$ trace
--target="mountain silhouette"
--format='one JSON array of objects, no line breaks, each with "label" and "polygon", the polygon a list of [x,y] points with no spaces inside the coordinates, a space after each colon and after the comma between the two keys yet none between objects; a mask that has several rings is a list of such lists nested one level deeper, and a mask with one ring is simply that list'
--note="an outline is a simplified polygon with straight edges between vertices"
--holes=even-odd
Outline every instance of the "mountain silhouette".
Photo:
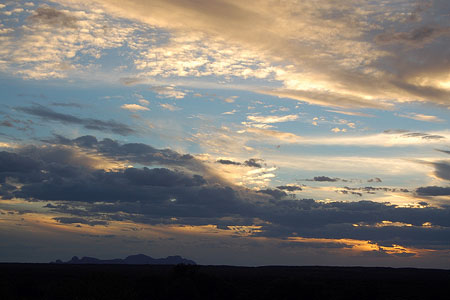
[{"label": "mountain silhouette", "polygon": [[196,265],[194,261],[184,258],[180,256],[169,256],[165,258],[153,258],[149,256],[142,254],[135,255],[131,255],[123,259],[118,259],[102,260],[97,258],[89,257],[82,257],[81,259],[76,256],[72,257],[72,259],[66,262],[61,261],[59,259],[51,263],[58,264],[115,264],[138,265],[175,265],[179,264]]}]

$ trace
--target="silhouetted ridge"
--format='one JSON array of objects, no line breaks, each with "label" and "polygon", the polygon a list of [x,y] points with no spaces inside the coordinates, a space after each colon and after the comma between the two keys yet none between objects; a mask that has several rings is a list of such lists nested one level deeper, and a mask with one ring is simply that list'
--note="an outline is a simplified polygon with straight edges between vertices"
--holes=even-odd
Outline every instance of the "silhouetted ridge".
[{"label": "silhouetted ridge", "polygon": [[180,264],[197,265],[194,261],[186,259],[180,256],[169,256],[165,258],[153,258],[149,256],[142,254],[135,255],[131,255],[123,259],[119,259],[103,260],[91,257],[82,257],[81,259],[74,255],[70,261],[64,262],[59,259],[51,263],[60,264],[115,264],[138,265],[175,265]]}]

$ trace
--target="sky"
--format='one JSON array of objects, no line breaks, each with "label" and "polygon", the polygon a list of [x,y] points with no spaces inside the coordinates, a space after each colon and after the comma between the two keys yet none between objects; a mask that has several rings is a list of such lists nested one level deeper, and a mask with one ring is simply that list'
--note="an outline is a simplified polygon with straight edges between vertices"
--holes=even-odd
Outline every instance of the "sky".
[{"label": "sky", "polygon": [[450,268],[450,2],[446,0],[330,0],[308,1],[284,0],[90,0],[0,1],[0,262],[47,262],[58,259],[66,260],[75,255],[107,259],[142,253],[155,257],[181,255],[202,264],[257,265],[315,265]]}]

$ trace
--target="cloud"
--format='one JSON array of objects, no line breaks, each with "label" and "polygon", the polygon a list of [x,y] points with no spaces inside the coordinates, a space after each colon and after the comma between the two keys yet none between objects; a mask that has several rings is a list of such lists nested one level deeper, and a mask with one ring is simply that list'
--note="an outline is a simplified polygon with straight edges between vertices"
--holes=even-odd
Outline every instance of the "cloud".
[{"label": "cloud", "polygon": [[294,185],[284,185],[282,186],[277,186],[277,189],[284,190],[286,190],[290,192],[298,191],[302,191],[302,188],[300,186]]},{"label": "cloud", "polygon": [[143,105],[147,106],[151,103],[147,100],[143,99],[139,99],[139,102]]},{"label": "cloud", "polygon": [[368,178],[367,182],[382,182],[381,178],[377,177],[369,179]]},{"label": "cloud", "polygon": [[342,129],[341,129],[337,127],[333,128],[332,127],[331,131],[336,133],[341,132],[345,132],[348,130],[344,128]]},{"label": "cloud", "polygon": [[351,188],[347,186],[343,187],[343,190],[337,191],[346,194],[346,190],[354,194],[359,194],[357,195],[362,196],[362,194],[360,193],[355,193],[355,191],[358,191],[363,192],[369,194],[374,194],[378,191],[387,192],[395,192],[395,193],[399,192],[403,193],[407,193],[411,192],[407,189],[403,188],[397,188],[377,187],[370,187],[372,186],[361,187]]},{"label": "cloud", "polygon": [[283,142],[292,143],[296,143],[302,141],[302,137],[292,133],[285,132],[274,130],[265,129],[259,128],[247,128],[246,131],[247,132],[256,136],[259,138],[271,139]]},{"label": "cloud", "polygon": [[45,142],[54,145],[63,145],[80,147],[88,151],[94,151],[104,156],[112,158],[115,160],[132,163],[138,163],[147,166],[157,165],[172,166],[189,166],[189,169],[205,172],[205,166],[191,155],[187,154],[181,154],[170,149],[158,149],[142,143],[132,143],[122,144],[117,141],[107,138],[100,140],[93,136],[84,136],[74,139],[68,139],[59,135],[55,135],[54,139],[45,140]]},{"label": "cloud", "polygon": [[[360,147],[376,146],[377,147],[400,147],[410,145],[424,146],[431,144],[440,144],[444,146],[446,142],[450,137],[449,131],[440,131],[428,133],[420,132],[410,132],[407,130],[387,130],[382,133],[377,134],[359,135],[335,136],[318,137],[312,136],[303,136],[296,141],[292,139],[293,143],[298,143],[314,145],[336,145],[340,146],[349,145]],[[253,130],[257,130],[257,128],[250,128]],[[338,127],[335,131],[338,129],[341,131]]]},{"label": "cloud", "polygon": [[278,199],[282,199],[282,198],[287,196],[287,193],[279,189],[266,189],[257,191],[259,193],[267,194],[272,196],[273,198]]},{"label": "cloud", "polygon": [[434,175],[439,178],[441,179],[450,181],[450,162],[448,161],[439,161],[430,163],[435,168]]},{"label": "cloud", "polygon": [[63,224],[85,224],[91,226],[101,225],[103,226],[108,225],[108,222],[99,220],[88,220],[84,218],[76,217],[54,217],[56,218],[52,218],[56,221]]},{"label": "cloud", "polygon": [[120,78],[120,82],[124,85],[129,86],[131,86],[142,83],[146,80],[144,80],[140,78],[126,77],[122,77],[124,78]]},{"label": "cloud", "polygon": [[[166,222],[193,226],[214,224],[223,228],[227,226],[253,226],[258,218],[261,229],[251,234],[258,236],[283,238],[292,237],[295,231],[297,236],[334,239],[343,238],[370,240],[376,242],[419,247],[448,248],[448,235],[450,231],[450,210],[446,207],[439,208],[428,206],[419,208],[395,206],[391,204],[368,201],[346,202],[326,201],[316,201],[312,199],[289,199],[284,187],[276,189],[268,188],[254,191],[218,180],[212,181],[211,170],[190,156],[166,150],[159,150],[144,144],[122,144],[106,139],[99,142],[96,138],[87,136],[72,140],[60,137],[57,143],[43,147],[23,147],[0,153],[0,193],[3,199],[25,199],[53,204],[46,208],[50,210],[53,218],[62,224],[106,225],[95,221],[107,222],[110,227],[117,221],[134,222],[138,224],[159,224]],[[105,159],[127,159],[127,163],[139,161],[158,166],[153,168],[119,166],[106,169],[93,162],[94,157]],[[397,224],[411,224],[403,226]]]},{"label": "cloud", "polygon": [[248,118],[247,119],[254,122],[261,123],[278,123],[283,122],[294,121],[298,119],[299,118],[298,115],[275,116],[255,116],[251,115],[246,117]]},{"label": "cloud", "polygon": [[30,107],[16,107],[16,109],[25,113],[35,116],[39,117],[45,121],[52,121],[59,122],[63,124],[75,124],[80,125],[87,129],[106,132],[110,132],[121,135],[125,136],[137,133],[134,129],[132,129],[127,125],[113,120],[105,121],[96,119],[88,118],[81,118],[68,114],[59,113],[54,111],[47,107],[40,105],[35,104],[34,106]]},{"label": "cloud", "polygon": [[265,161],[261,159],[250,158],[242,163],[229,160],[225,159],[220,159],[215,162],[226,165],[240,165],[257,168],[262,168],[261,162]]},{"label": "cloud", "polygon": [[243,165],[239,162],[237,162],[229,160],[223,159],[219,159],[218,161],[217,159],[217,163],[223,164],[226,165]]},{"label": "cloud", "polygon": [[[87,53],[98,59],[108,49],[119,49],[131,57],[137,74],[118,74],[119,78],[129,78],[124,83],[148,82],[149,78],[186,78],[188,84],[196,85],[192,78],[210,82],[211,78],[229,83],[233,78],[266,80],[262,84],[250,86],[243,84],[241,88],[329,107],[391,109],[394,104],[414,101],[431,102],[447,106],[449,93],[447,76],[448,64],[444,50],[448,45],[448,25],[445,17],[448,13],[448,7],[440,1],[427,8],[427,13],[422,15],[416,3],[374,4],[365,0],[355,11],[353,1],[335,3],[321,2],[314,6],[289,0],[275,3],[270,0],[260,0],[256,9],[254,3],[225,0],[212,4],[205,0],[195,2],[183,0],[158,0],[144,2],[136,0],[69,0],[53,0],[66,9],[57,11],[76,18],[81,35],[70,27],[52,27],[36,22],[16,33],[19,38],[8,38],[2,45],[7,51],[2,56],[7,63],[7,70],[18,76],[30,78],[62,78],[79,70],[94,70],[81,57]],[[35,11],[43,22],[58,22],[60,14]],[[161,97],[182,97],[181,93],[169,95],[166,88]],[[412,20],[422,19],[424,25],[412,24]],[[413,45],[413,47],[396,47],[397,44]],[[99,74],[110,80],[111,75]],[[266,89],[274,83],[277,88]]]},{"label": "cloud", "polygon": [[420,121],[431,122],[443,122],[445,121],[441,119],[436,116],[428,115],[414,113],[411,113],[407,114],[398,114],[398,116],[412,119]]},{"label": "cloud", "polygon": [[347,248],[351,248],[354,246],[343,243],[335,242],[318,242],[298,241],[292,241],[288,242],[285,242],[280,245],[281,247],[298,248],[309,248],[318,249],[329,248],[334,249]]},{"label": "cloud", "polygon": [[445,137],[440,135],[434,135],[426,133],[412,132],[408,133],[406,133],[401,136],[405,137],[409,137],[414,138],[419,137],[423,139],[433,140],[434,139],[445,139]]},{"label": "cloud", "polygon": [[69,103],[63,102],[53,102],[49,104],[53,106],[63,107],[67,107],[82,108],[83,106],[81,104],[73,102],[67,102]]},{"label": "cloud", "polygon": [[328,112],[332,112],[340,114],[348,115],[353,116],[370,117],[375,117],[374,115],[358,112],[347,111],[337,110],[327,110]]},{"label": "cloud", "polygon": [[315,177],[311,180],[308,181],[326,182],[334,182],[341,181],[341,179],[339,178],[332,178],[325,176],[317,176]]},{"label": "cloud", "polygon": [[283,98],[288,98],[309,103],[311,104],[323,106],[343,108],[366,108],[389,109],[393,106],[382,101],[370,100],[350,94],[341,94],[328,91],[301,90],[285,89],[279,89],[277,90],[259,90],[260,93],[276,96]]},{"label": "cloud", "polygon": [[416,28],[409,32],[398,32],[384,33],[376,36],[375,39],[376,42],[382,44],[391,44],[395,43],[406,44],[411,46],[420,47],[424,46],[426,44],[433,42],[433,40],[441,36],[450,35],[450,27],[425,26]]},{"label": "cloud", "polygon": [[149,111],[150,109],[144,106],[143,106],[136,104],[125,104],[120,107],[123,109],[129,110],[134,112],[139,111]]},{"label": "cloud", "polygon": [[[25,22],[24,27],[1,23],[10,34],[7,38],[2,39],[2,51],[0,51],[0,57],[3,62],[0,71],[12,74],[19,77],[39,80],[53,78],[64,78],[79,79],[84,81],[92,79],[105,81],[114,80],[113,76],[124,77],[122,71],[112,73],[106,64],[101,64],[99,60],[107,49],[119,48],[125,45],[132,48],[151,39],[148,26],[141,24],[139,29],[133,24],[122,19],[114,19],[92,6],[80,6],[68,7],[63,4],[56,8],[52,6],[43,6],[36,8],[28,8],[16,16],[19,22]],[[141,35],[146,30],[146,37]]]},{"label": "cloud", "polygon": [[262,159],[258,159],[252,158],[248,160],[243,163],[245,165],[250,167],[261,168],[262,168],[262,165],[258,162],[263,162],[263,160]]},{"label": "cloud", "polygon": [[450,154],[450,151],[446,150],[436,149],[438,151],[443,153]]},{"label": "cloud", "polygon": [[53,27],[64,27],[73,28],[73,29],[77,28],[77,18],[67,13],[48,6],[44,6],[36,9],[32,15],[28,17],[28,20],[36,23],[49,25]]},{"label": "cloud", "polygon": [[234,110],[222,113],[224,115],[232,115],[236,113],[238,111],[233,109]]},{"label": "cloud", "polygon": [[428,186],[426,187],[420,187],[416,189],[416,193],[421,196],[450,196],[450,187],[429,186]]},{"label": "cloud", "polygon": [[171,111],[176,111],[181,110],[181,108],[167,103],[161,103],[160,106],[165,109]]},{"label": "cloud", "polygon": [[186,93],[182,91],[178,90],[176,90],[174,86],[153,86],[155,87],[151,87],[150,90],[158,94],[160,97],[165,98],[172,98],[181,99],[185,97],[186,95]]}]

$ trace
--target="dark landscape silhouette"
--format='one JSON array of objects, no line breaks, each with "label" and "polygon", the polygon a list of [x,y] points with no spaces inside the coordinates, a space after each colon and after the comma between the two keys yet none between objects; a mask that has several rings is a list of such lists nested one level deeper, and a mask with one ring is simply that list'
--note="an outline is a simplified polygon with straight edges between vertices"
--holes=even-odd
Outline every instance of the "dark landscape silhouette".
[{"label": "dark landscape silhouette", "polygon": [[103,260],[86,257],[80,259],[75,257],[69,261],[45,264],[0,263],[0,291],[2,300],[33,299],[153,299],[309,299],[421,299],[448,299],[448,287],[450,283],[450,270],[402,268],[358,267],[325,267],[311,266],[305,267],[283,266],[248,267],[196,265],[193,261],[177,256],[170,256],[164,259],[154,259],[145,255],[133,255],[123,259]]},{"label": "dark landscape silhouette", "polygon": [[193,265],[197,264],[193,261],[179,256],[168,256],[165,258],[158,258],[158,259],[142,254],[137,254],[135,255],[131,255],[123,259],[114,259],[104,260],[96,258],[90,257],[83,257],[80,259],[76,256],[72,257],[72,259],[66,262],[59,260],[51,263],[62,264],[114,264],[137,265],[175,265],[180,264]]}]

